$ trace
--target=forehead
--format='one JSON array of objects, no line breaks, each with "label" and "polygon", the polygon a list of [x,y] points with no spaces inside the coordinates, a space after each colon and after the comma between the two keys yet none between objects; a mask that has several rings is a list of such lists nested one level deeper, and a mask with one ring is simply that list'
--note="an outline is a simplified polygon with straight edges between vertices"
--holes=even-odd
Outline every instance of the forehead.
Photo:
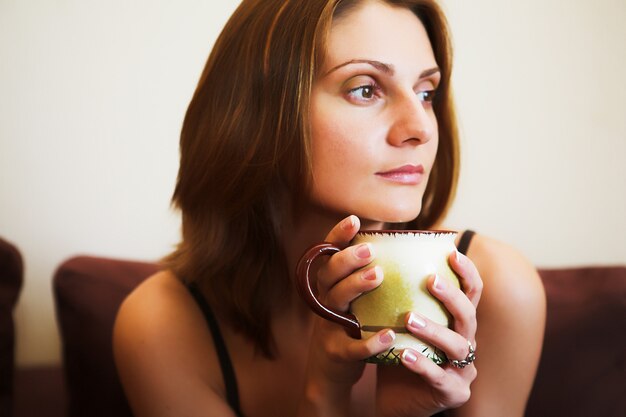
[{"label": "forehead", "polygon": [[425,29],[418,17],[410,10],[406,8],[387,4],[376,0],[368,0],[353,8],[333,22],[327,41],[327,46],[324,67],[331,68],[335,65],[353,59],[373,59],[389,63],[395,66],[404,64],[414,67],[431,67],[436,65],[435,59],[429,39]]}]

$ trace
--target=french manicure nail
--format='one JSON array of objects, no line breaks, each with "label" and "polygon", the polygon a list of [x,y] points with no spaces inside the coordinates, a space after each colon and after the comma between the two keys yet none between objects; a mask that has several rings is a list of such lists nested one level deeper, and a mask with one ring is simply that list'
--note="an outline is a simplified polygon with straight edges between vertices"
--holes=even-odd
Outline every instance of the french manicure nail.
[{"label": "french manicure nail", "polygon": [[423,328],[426,326],[426,322],[420,317],[414,313],[412,311],[409,315],[408,321],[408,325],[411,327],[418,328]]},{"label": "french manicure nail", "polygon": [[379,336],[379,341],[384,344],[388,344],[394,341],[395,339],[395,333],[391,330],[389,330]]},{"label": "french manicure nail", "polygon": [[445,283],[440,277],[439,274],[436,274],[435,277],[433,284],[433,286],[435,289],[440,291],[445,289],[446,284]]},{"label": "french manicure nail", "polygon": [[372,256],[372,251],[370,245],[367,243],[365,243],[360,245],[355,248],[355,253],[357,257],[362,259],[366,259]]},{"label": "french manicure nail", "polygon": [[342,223],[341,224],[342,229],[347,230],[349,230],[354,227],[355,223],[355,220],[353,215],[350,215],[348,218],[344,219]]},{"label": "french manicure nail", "polygon": [[456,262],[460,264],[462,261],[462,259],[459,251],[457,250],[455,253]]},{"label": "french manicure nail", "polygon": [[412,363],[416,362],[417,358],[417,356],[412,351],[408,350],[404,350],[402,354],[402,358],[407,362]]},{"label": "french manicure nail", "polygon": [[372,281],[377,279],[379,275],[380,268],[379,266],[375,266],[374,268],[367,269],[367,270],[363,272],[362,277],[363,279]]}]

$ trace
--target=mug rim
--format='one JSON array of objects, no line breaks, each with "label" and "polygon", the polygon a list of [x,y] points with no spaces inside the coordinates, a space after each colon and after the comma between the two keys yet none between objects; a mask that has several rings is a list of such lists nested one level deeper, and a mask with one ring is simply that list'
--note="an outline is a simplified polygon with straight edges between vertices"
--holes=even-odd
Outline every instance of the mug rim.
[{"label": "mug rim", "polygon": [[404,229],[400,230],[388,229],[377,230],[369,229],[362,230],[358,230],[357,234],[458,234],[458,231],[448,230],[410,230]]}]

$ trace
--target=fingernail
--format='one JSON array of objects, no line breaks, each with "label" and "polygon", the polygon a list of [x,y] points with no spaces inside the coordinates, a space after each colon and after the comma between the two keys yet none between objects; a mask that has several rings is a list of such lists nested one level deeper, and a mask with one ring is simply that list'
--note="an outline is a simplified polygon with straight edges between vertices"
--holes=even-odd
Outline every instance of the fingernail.
[{"label": "fingernail", "polygon": [[443,279],[440,278],[439,274],[436,274],[435,277],[433,284],[433,286],[435,289],[440,291],[445,289],[446,285]]},{"label": "fingernail", "polygon": [[355,225],[355,219],[353,215],[350,215],[348,218],[344,219],[342,223],[341,224],[342,229],[347,230],[348,230],[352,229]]},{"label": "fingernail", "polygon": [[461,262],[462,264],[462,258],[460,252],[457,250],[455,253],[456,262],[460,264]]},{"label": "fingernail", "polygon": [[389,330],[379,336],[379,341],[384,344],[388,344],[393,342],[395,339],[395,333],[391,330]]},{"label": "fingernail", "polygon": [[365,259],[370,258],[372,255],[372,251],[370,245],[367,243],[365,243],[360,245],[355,248],[355,253],[358,258]]},{"label": "fingernail", "polygon": [[403,360],[409,363],[413,363],[416,362],[417,358],[416,354],[409,350],[404,350],[402,354],[402,356]]},{"label": "fingernail", "polygon": [[412,311],[409,315],[408,321],[407,322],[408,326],[416,328],[423,328],[426,326],[426,322],[420,317],[414,313]]},{"label": "fingernail", "polygon": [[368,280],[376,280],[382,274],[382,270],[379,266],[375,266],[374,268],[367,269],[367,270],[363,272],[362,277],[363,279]]}]

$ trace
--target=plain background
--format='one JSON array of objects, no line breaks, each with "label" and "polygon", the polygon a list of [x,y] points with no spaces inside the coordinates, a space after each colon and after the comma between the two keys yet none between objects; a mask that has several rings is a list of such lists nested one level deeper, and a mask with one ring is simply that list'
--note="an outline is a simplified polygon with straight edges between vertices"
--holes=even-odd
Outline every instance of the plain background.
[{"label": "plain background", "polygon": [[[170,209],[169,201],[177,172],[179,135],[182,119],[211,46],[238,1],[156,0],[98,2],[93,0],[0,0],[0,235],[16,244],[24,254],[26,269],[25,283],[17,311],[17,362],[22,365],[58,363],[60,354],[51,291],[51,279],[56,267],[71,255],[87,254],[153,261],[169,252],[179,237],[179,215]],[[533,0],[506,2],[499,0],[445,0],[456,49],[454,81],[462,137],[463,167],[458,196],[446,226],[459,229],[470,228],[516,245],[539,267],[626,263],[626,163],[626,81],[626,0]]]}]

